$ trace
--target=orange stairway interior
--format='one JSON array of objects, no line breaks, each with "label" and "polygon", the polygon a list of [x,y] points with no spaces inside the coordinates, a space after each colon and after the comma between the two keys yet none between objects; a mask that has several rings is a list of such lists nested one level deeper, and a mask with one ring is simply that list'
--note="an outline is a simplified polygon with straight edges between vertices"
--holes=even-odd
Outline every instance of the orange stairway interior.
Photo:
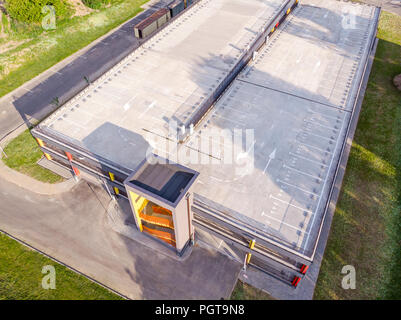
[{"label": "orange stairway interior", "polygon": [[169,210],[160,206],[154,205],[152,205],[152,208],[153,212],[161,214],[163,214],[167,215],[172,216],[172,212]]},{"label": "orange stairway interior", "polygon": [[172,218],[172,212],[165,208],[161,207],[149,202],[143,209],[139,214],[143,224],[143,230],[148,233],[171,245],[175,246],[174,224]]},{"label": "orange stairway interior", "polygon": [[174,229],[173,221],[170,219],[165,218],[157,216],[149,215],[146,214],[142,212],[139,215],[143,222],[144,221],[145,221],[150,224],[153,224],[168,228],[173,229]]},{"label": "orange stairway interior", "polygon": [[145,225],[143,225],[143,230],[148,233],[171,245],[175,247],[176,243],[174,234],[172,234],[172,233],[160,230],[151,228]]}]

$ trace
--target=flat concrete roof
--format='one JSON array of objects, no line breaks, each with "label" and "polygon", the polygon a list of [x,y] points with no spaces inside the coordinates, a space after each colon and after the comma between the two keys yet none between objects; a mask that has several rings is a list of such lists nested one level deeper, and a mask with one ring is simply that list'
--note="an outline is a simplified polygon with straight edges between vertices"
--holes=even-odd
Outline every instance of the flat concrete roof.
[{"label": "flat concrete roof", "polygon": [[[193,190],[205,202],[213,206],[213,202],[224,207],[226,212],[255,227],[303,254],[310,256],[316,242],[333,178],[363,72],[364,62],[368,54],[370,41],[375,33],[375,7],[334,1],[305,0],[279,30],[260,51],[256,60],[247,67],[233,83],[203,122],[201,130],[226,129],[254,129],[254,144],[246,150],[243,140],[243,149],[252,154],[254,169],[242,176],[236,165],[190,165],[194,170],[201,172]],[[350,9],[355,27],[348,29],[346,25],[342,25],[343,17],[341,13]],[[199,130],[186,145],[195,144]],[[217,149],[213,154],[216,158],[220,156]]]},{"label": "flat concrete roof", "polygon": [[[245,69],[196,128],[185,144],[177,144],[177,138],[168,130],[168,121],[175,120],[180,124],[186,121],[227,72],[261,27],[284,1],[206,0],[195,6],[129,57],[104,78],[94,84],[82,95],[40,124],[41,128],[52,131],[96,154],[133,171],[150,150],[168,159],[176,150],[203,155],[215,162],[205,164],[181,163],[200,173],[194,189],[197,198],[255,227],[268,236],[305,255],[310,255],[316,242],[325,206],[361,79],[371,40],[375,33],[375,7],[335,1],[304,0],[260,51],[255,61]],[[217,129],[251,131],[249,144],[239,143],[242,151],[236,156],[240,163],[225,164],[223,160],[226,149],[198,149],[206,131]],[[168,150],[158,144],[168,137],[172,143]],[[244,163],[252,163],[252,170],[246,170]]]},{"label": "flat concrete roof", "polygon": [[149,192],[153,195],[168,201],[173,204],[175,203],[177,199],[185,193],[193,183],[197,175],[197,173],[187,168],[169,163],[163,164],[159,163],[151,164],[145,161],[142,166],[140,166],[134,174],[126,179],[125,184],[129,183],[132,188],[139,187]]},{"label": "flat concrete roof", "polygon": [[[159,132],[168,137],[168,122],[174,119],[179,125],[188,120],[198,107],[222,81],[232,68],[263,26],[269,24],[286,0],[203,0],[187,9],[185,13],[140,47],[113,69],[66,105],[44,121],[39,125],[60,134],[70,141],[92,152],[124,167],[133,170],[144,159],[145,153],[140,151],[147,150],[147,142],[140,138],[147,132]],[[125,152],[115,152],[116,148]],[[127,145],[133,147],[128,150]]]}]

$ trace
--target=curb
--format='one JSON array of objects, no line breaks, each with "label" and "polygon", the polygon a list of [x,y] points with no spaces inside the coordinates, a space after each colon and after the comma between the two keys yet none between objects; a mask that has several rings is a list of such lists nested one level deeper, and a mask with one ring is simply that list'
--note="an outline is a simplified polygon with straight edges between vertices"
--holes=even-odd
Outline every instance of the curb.
[{"label": "curb", "polygon": [[190,246],[185,249],[182,256],[178,256],[175,251],[172,250],[168,247],[160,240],[154,238],[144,233],[137,230],[136,226],[130,224],[126,224],[122,221],[124,213],[123,214],[123,209],[119,206],[118,202],[111,201],[108,206],[107,211],[106,209],[107,215],[108,224],[113,231],[121,235],[162,255],[168,258],[181,262],[187,260],[192,252],[194,246]]}]

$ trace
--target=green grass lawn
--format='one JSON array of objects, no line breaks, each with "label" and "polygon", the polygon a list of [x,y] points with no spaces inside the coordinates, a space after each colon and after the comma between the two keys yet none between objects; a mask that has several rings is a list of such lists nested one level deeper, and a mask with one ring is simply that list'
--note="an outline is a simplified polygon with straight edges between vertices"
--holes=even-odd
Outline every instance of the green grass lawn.
[{"label": "green grass lawn", "polygon": [[55,30],[44,31],[38,26],[30,26],[19,24],[14,21],[8,23],[3,14],[2,16],[4,34],[0,39],[0,45],[5,46],[5,51],[1,50],[0,59],[0,97],[10,92],[75,52],[91,43],[93,41],[137,14],[143,10],[139,7],[149,0],[121,0],[119,1],[114,1],[112,6],[94,11],[84,16],[75,16],[70,19],[58,22]]},{"label": "green grass lawn", "polygon": [[[379,42],[374,63],[365,97],[344,180],[315,292],[314,299],[401,299],[401,96],[401,92],[397,91],[392,82],[393,77],[401,72],[401,17],[382,11],[378,34]],[[344,290],[341,286],[341,270],[344,265],[353,265],[356,270],[356,290]]]},{"label": "green grass lawn", "polygon": [[255,288],[239,280],[238,281],[233,291],[231,296],[231,300],[274,300],[271,296],[266,293],[265,292]]},{"label": "green grass lawn", "polygon": [[[0,233],[0,300],[45,299],[78,299],[82,300],[95,299],[99,300],[108,299],[122,299],[108,290],[78,274],[34,251],[33,251],[14,240]],[[56,289],[49,289],[47,290],[42,288],[42,280],[45,274],[42,274],[42,268],[47,265],[54,266],[56,273]]]},{"label": "green grass lawn", "polygon": [[7,158],[3,156],[3,162],[9,167],[22,173],[32,177],[40,181],[50,183],[57,183],[63,181],[63,178],[44,168],[38,165],[37,161],[41,158],[43,154],[36,141],[28,129],[17,137],[10,141],[3,151],[7,154]]}]

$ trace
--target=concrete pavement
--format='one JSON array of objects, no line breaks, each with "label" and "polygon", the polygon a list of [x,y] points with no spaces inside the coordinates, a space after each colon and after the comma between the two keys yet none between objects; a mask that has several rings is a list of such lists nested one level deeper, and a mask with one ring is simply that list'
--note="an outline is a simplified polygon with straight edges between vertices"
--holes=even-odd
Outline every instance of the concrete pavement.
[{"label": "concrete pavement", "polygon": [[140,43],[133,33],[133,26],[150,15],[158,8],[169,0],[152,0],[143,7],[148,9],[128,21],[57,64],[0,99],[0,141],[14,131],[20,128],[25,129],[43,118],[67,101],[88,85],[86,78],[92,82],[117,63],[140,45]]},{"label": "concrete pavement", "polygon": [[[55,185],[44,184],[10,169],[0,162],[0,229],[9,234],[84,274],[132,299],[213,299],[228,298],[236,282],[241,265],[216,252],[195,246],[190,257],[183,262],[164,256],[113,231],[107,222],[106,211],[109,201],[107,193],[99,187],[90,186],[85,181],[76,185],[72,179],[64,183]],[[84,77],[92,81],[98,77],[133,50],[140,44],[131,31],[134,24],[148,16],[162,3],[167,1],[150,1],[151,8],[48,70],[1,99],[0,104],[0,141],[40,120],[85,87],[87,83]],[[54,104],[54,98],[58,99],[58,104]],[[73,188],[71,192],[65,192]]]},{"label": "concrete pavement", "polygon": [[361,2],[363,2],[367,4],[378,6],[382,8],[383,10],[388,11],[401,16],[401,0],[361,0]]},{"label": "concrete pavement", "polygon": [[43,196],[22,189],[0,178],[0,229],[27,243],[124,295],[132,299],[213,299],[228,298],[236,282],[241,265],[216,252],[195,246],[191,255],[184,261],[178,261],[162,255],[115,232],[108,226],[106,210],[109,200],[108,194],[98,187],[90,186],[84,182],[78,183],[71,192],[49,196]]}]

